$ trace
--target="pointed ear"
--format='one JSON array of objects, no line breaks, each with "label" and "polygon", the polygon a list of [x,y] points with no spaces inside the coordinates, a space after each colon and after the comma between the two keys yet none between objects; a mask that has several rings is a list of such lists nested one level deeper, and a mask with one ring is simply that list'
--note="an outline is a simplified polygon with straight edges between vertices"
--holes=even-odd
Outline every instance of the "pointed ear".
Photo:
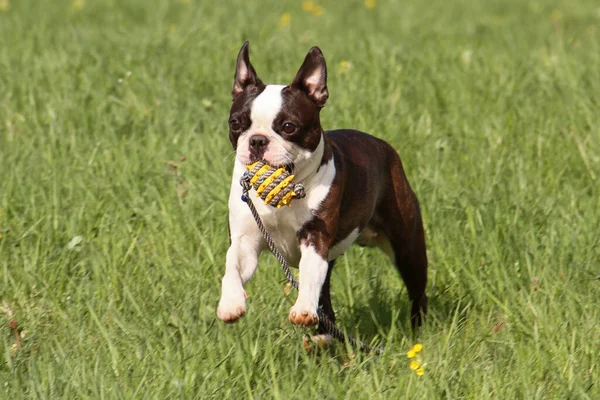
[{"label": "pointed ear", "polygon": [[262,83],[258,77],[249,59],[249,43],[247,40],[240,50],[237,60],[234,84],[232,91],[232,95],[234,99],[250,85],[261,85]]},{"label": "pointed ear", "polygon": [[308,53],[303,63],[291,85],[293,87],[304,91],[319,107],[323,107],[328,98],[327,77],[327,71],[325,59],[321,51],[318,47],[312,47]]}]

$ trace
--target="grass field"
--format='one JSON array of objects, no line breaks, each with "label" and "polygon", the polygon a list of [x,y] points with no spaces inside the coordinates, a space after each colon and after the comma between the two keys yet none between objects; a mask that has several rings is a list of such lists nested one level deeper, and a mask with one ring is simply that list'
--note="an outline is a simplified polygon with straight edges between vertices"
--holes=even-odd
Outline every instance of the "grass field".
[{"label": "grass field", "polygon": [[[596,0],[382,1],[376,2],[320,0],[306,12],[299,1],[97,0],[69,1],[0,0],[0,303],[0,398],[141,398],[395,399],[400,398],[599,399],[600,391],[600,7]],[[320,45],[329,65],[330,99],[321,116],[325,129],[353,127],[386,139],[401,153],[409,179],[421,201],[428,241],[430,314],[426,324],[413,335],[408,324],[409,302],[402,282],[388,260],[376,250],[353,248],[337,262],[333,277],[333,302],[341,326],[364,340],[385,343],[387,350],[381,357],[357,353],[340,343],[325,351],[306,354],[301,338],[311,331],[292,327],[286,318],[296,294],[284,295],[284,278],[274,257],[263,255],[256,277],[248,283],[248,313],[238,324],[225,325],[215,317],[227,246],[227,202],[233,154],[226,131],[235,58],[243,41],[251,40],[251,59],[266,83],[289,83],[311,45]],[[411,371],[406,353],[416,343],[423,343],[424,376]]]}]

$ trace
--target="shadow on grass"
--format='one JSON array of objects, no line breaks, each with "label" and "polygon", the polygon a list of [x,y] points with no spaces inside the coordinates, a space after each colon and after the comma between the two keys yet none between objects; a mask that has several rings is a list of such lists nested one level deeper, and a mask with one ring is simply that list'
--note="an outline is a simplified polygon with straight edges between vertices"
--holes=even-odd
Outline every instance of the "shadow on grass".
[{"label": "shadow on grass", "polygon": [[[367,342],[376,337],[386,339],[393,327],[397,334],[415,338],[420,335],[421,329],[413,330],[410,321],[411,304],[405,289],[399,290],[396,299],[390,296],[389,287],[385,287],[380,280],[376,280],[367,300],[357,304],[338,317],[338,325],[352,335],[357,335]],[[428,294],[428,312],[425,317],[424,326],[437,325],[444,325],[455,316],[460,305],[465,300],[455,296],[458,294],[448,290],[437,290],[433,293]],[[459,316],[459,320],[465,320],[468,310],[462,309]]]}]

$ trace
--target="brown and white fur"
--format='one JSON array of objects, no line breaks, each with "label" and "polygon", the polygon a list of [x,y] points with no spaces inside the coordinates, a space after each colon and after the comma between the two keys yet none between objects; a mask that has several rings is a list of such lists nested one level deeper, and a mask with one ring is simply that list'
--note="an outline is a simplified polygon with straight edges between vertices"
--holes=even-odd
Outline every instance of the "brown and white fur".
[{"label": "brown and white fur", "polygon": [[346,251],[352,243],[380,247],[389,255],[406,284],[412,305],[411,318],[414,325],[419,325],[427,304],[425,292],[427,277],[427,260],[423,227],[418,201],[407,180],[398,154],[389,144],[368,134],[352,130],[322,131],[319,114],[328,97],[326,62],[319,48],[312,47],[291,85],[265,85],[258,77],[249,60],[247,41],[238,54],[230,115],[230,138],[236,155],[229,201],[230,246],[226,258],[226,270],[222,282],[222,293],[217,312],[218,317],[225,322],[234,322],[246,313],[246,295],[244,284],[254,275],[259,255],[267,246],[248,208],[241,200],[240,178],[247,164],[262,159],[274,166],[287,166],[296,176],[295,181],[304,184],[306,197],[278,210],[259,201],[253,202],[276,244],[291,264],[299,266],[299,294],[288,315],[292,324],[307,326],[318,324],[317,307],[321,306],[326,314],[334,321],[335,317],[330,300],[330,277],[335,259]]}]

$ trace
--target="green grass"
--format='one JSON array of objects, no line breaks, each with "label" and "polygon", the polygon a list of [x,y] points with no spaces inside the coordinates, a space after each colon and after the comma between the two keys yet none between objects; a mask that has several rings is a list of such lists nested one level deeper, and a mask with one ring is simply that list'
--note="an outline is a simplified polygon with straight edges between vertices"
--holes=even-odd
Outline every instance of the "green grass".
[{"label": "green grass", "polygon": [[[359,1],[318,1],[325,13],[318,17],[302,11],[301,2],[249,1],[86,0],[79,11],[68,1],[13,1],[0,15],[0,295],[15,315],[0,310],[0,398],[270,398],[295,399],[494,398],[600,398],[600,7],[595,0],[381,1],[370,11]],[[342,327],[366,340],[382,341],[388,347],[383,357],[359,354],[339,343],[325,352],[306,354],[300,342],[308,330],[291,327],[286,317],[296,295],[284,296],[284,278],[275,259],[264,254],[255,278],[248,284],[248,313],[239,323],[227,326],[215,318],[227,245],[227,202],[233,153],[226,134],[235,56],[245,39],[251,40],[251,59],[264,82],[289,83],[311,45],[320,45],[328,60],[330,99],[321,116],[325,128],[353,127],[386,139],[400,151],[410,180],[421,201],[428,239],[430,312],[427,323],[413,336],[409,328],[407,291],[388,260],[375,250],[354,248],[338,261],[333,278],[333,301]],[[425,376],[410,371],[405,352],[417,341],[424,344]],[[24,337],[19,348],[9,323],[15,319]],[[280,16],[290,11],[291,25],[279,29]],[[338,70],[344,59],[352,65],[345,73]]]}]

